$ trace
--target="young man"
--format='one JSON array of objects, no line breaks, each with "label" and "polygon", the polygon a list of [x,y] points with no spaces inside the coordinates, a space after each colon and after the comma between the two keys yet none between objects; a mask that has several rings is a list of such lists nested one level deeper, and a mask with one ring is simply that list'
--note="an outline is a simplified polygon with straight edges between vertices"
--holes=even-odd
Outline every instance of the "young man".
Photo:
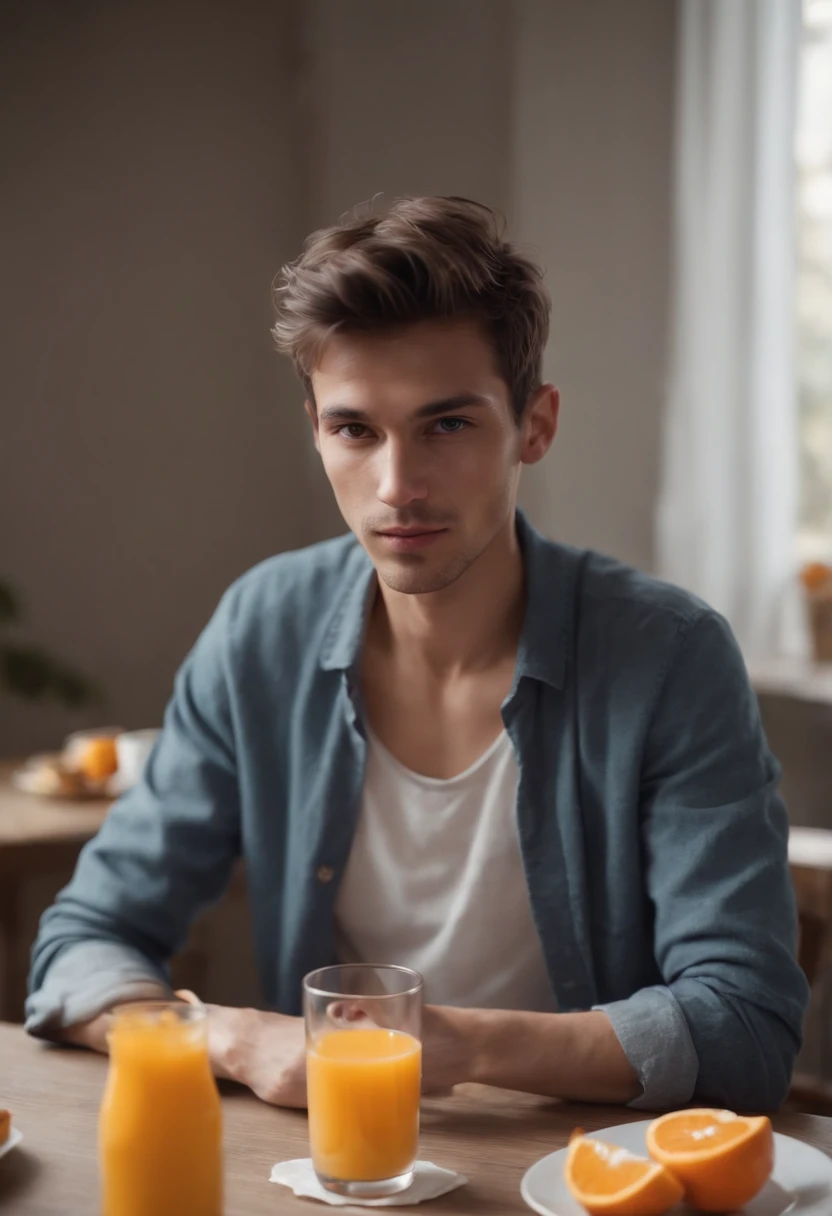
[{"label": "young man", "polygon": [[43,923],[34,949],[28,1015],[30,1032],[103,1048],[103,1010],[121,1001],[166,991],[165,964],[200,909],[220,895],[238,854],[246,859],[266,1011],[211,1007],[213,1066],[276,1104],[304,1103],[301,979],[306,971],[337,959],[401,963],[422,971],[426,982],[425,1082],[431,1088],[472,1080],[561,1097],[671,1108],[691,1101],[747,1109],[776,1108],[787,1092],[808,993],[794,956],[795,916],[786,858],[787,821],[741,657],[724,621],[699,601],[605,558],[547,542],[515,510],[521,467],[541,460],[555,437],[559,394],[539,377],[550,309],[538,270],[506,242],[491,212],[462,199],[422,198],[312,236],[304,255],[281,273],[275,334],[300,374],[316,445],[351,534],[265,563],[232,586],[180,673],[162,736],[142,782],[116,806]]}]

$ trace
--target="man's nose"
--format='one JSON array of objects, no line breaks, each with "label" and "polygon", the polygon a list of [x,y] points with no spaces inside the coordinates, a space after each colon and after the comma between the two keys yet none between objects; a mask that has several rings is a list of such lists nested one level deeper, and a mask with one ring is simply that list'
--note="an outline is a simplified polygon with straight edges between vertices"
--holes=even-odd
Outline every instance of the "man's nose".
[{"label": "man's nose", "polygon": [[379,482],[377,493],[380,500],[390,507],[401,509],[413,502],[424,499],[427,494],[426,480],[421,460],[411,447],[405,444],[388,441],[380,454],[381,466]]}]

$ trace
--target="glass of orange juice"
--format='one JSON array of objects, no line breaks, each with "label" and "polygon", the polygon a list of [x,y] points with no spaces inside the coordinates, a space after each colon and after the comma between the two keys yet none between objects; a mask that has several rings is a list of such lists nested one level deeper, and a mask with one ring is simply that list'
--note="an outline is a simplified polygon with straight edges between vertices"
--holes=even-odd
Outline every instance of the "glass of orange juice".
[{"label": "glass of orange juice", "polygon": [[345,964],[321,968],[304,977],[304,996],[309,1130],[312,1159],[317,1176],[325,1189],[355,1199],[381,1198],[403,1191],[412,1181],[418,1146],[421,1057],[422,978],[417,972],[391,965]]},{"label": "glass of orange juice", "polygon": [[110,1067],[99,1119],[99,1147],[102,1187],[102,1216],[183,1216],[190,1212],[202,1216],[221,1216],[223,1203],[221,1103],[208,1058],[206,1009],[174,1001],[152,1001],[121,1005],[112,1012],[109,1034]]}]

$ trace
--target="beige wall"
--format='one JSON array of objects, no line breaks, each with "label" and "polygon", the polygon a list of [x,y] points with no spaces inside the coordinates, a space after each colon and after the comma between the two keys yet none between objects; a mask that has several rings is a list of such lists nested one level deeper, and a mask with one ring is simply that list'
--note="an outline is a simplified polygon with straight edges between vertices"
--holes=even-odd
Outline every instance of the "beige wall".
[{"label": "beige wall", "polygon": [[[532,515],[547,531],[649,565],[664,332],[669,191],[669,118],[673,47],[672,6],[661,0],[583,0],[365,0],[227,4],[222,0],[149,0],[138,6],[93,0],[80,6],[17,3],[0,52],[0,137],[9,150],[0,221],[7,242],[2,305],[3,426],[0,432],[0,573],[11,576],[29,601],[31,634],[73,660],[105,688],[110,702],[90,715],[136,726],[157,721],[177,665],[229,580],[261,557],[341,529],[305,434],[297,388],[269,345],[269,280],[307,231],[377,193],[435,192],[471,195],[506,210],[514,232],[539,251],[548,266],[556,311],[549,368],[564,390],[564,423],[557,451],[526,490]],[[79,719],[0,700],[0,754],[53,744]]]},{"label": "beige wall", "polygon": [[546,369],[563,391],[563,425],[555,453],[527,479],[523,500],[539,527],[563,539],[600,548],[647,568],[652,565],[660,406],[665,364],[675,7],[664,0],[632,0],[618,6],[606,0],[453,0],[350,0],[349,5],[316,0],[305,7],[310,110],[308,211],[314,224],[329,223],[362,198],[422,192],[457,193],[482,199],[507,213],[512,233],[547,265],[554,306],[552,339]]},{"label": "beige wall", "polygon": [[[346,212],[378,195],[382,203],[404,194],[457,194],[478,199],[505,210],[510,196],[511,74],[512,5],[509,0],[363,0],[335,3],[330,0],[306,0],[299,29],[303,51],[304,175],[304,209],[312,228],[336,222]],[[341,526],[336,507],[329,497],[331,529]]]},{"label": "beige wall", "polygon": [[[270,346],[270,280],[282,260],[296,251],[301,229],[295,183],[292,59],[285,5],[213,0],[111,4],[103,0],[76,5],[20,4],[0,43],[0,140],[5,150],[0,225],[4,237],[2,311],[2,428],[0,432],[0,574],[12,577],[30,604],[31,634],[72,659],[107,691],[108,706],[91,714],[136,727],[158,720],[176,667],[228,582],[264,555],[312,540],[320,526],[305,470],[310,466],[297,389]],[[54,744],[75,718],[0,701],[0,753]]]},{"label": "beige wall", "polygon": [[527,479],[526,502],[535,520],[550,534],[573,543],[595,547],[649,570],[653,562],[653,521],[665,360],[671,177],[671,120],[674,79],[674,5],[664,0],[632,0],[617,5],[606,0],[559,3],[519,0],[516,48],[512,213],[517,234],[535,249],[546,266],[553,299],[553,321],[547,371],[563,391],[561,432],[553,456]]},{"label": "beige wall", "polygon": [[305,30],[315,128],[310,132],[309,209],[312,224],[329,223],[357,203],[378,194],[389,199],[401,194],[463,194],[504,209],[509,204],[513,7],[509,0],[355,0],[336,5],[327,0],[307,0]]}]

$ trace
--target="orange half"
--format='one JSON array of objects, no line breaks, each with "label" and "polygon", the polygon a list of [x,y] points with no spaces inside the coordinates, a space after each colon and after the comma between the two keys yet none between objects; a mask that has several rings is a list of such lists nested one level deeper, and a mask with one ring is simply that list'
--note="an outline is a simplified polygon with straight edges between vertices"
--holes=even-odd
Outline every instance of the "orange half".
[{"label": "orange half", "polygon": [[646,1136],[647,1148],[652,1158],[667,1167],[683,1184],[687,1201],[702,1212],[723,1212],[741,1207],[758,1194],[770,1176],[774,1162],[774,1141],[770,1120],[766,1117],[741,1117],[729,1111],[709,1109],[690,1109],[664,1115],[650,1124]]},{"label": "orange half", "polygon": [[620,1147],[576,1133],[571,1136],[565,1169],[565,1180],[571,1194],[593,1216],[663,1216],[683,1197],[683,1187],[663,1165],[635,1155]]}]

